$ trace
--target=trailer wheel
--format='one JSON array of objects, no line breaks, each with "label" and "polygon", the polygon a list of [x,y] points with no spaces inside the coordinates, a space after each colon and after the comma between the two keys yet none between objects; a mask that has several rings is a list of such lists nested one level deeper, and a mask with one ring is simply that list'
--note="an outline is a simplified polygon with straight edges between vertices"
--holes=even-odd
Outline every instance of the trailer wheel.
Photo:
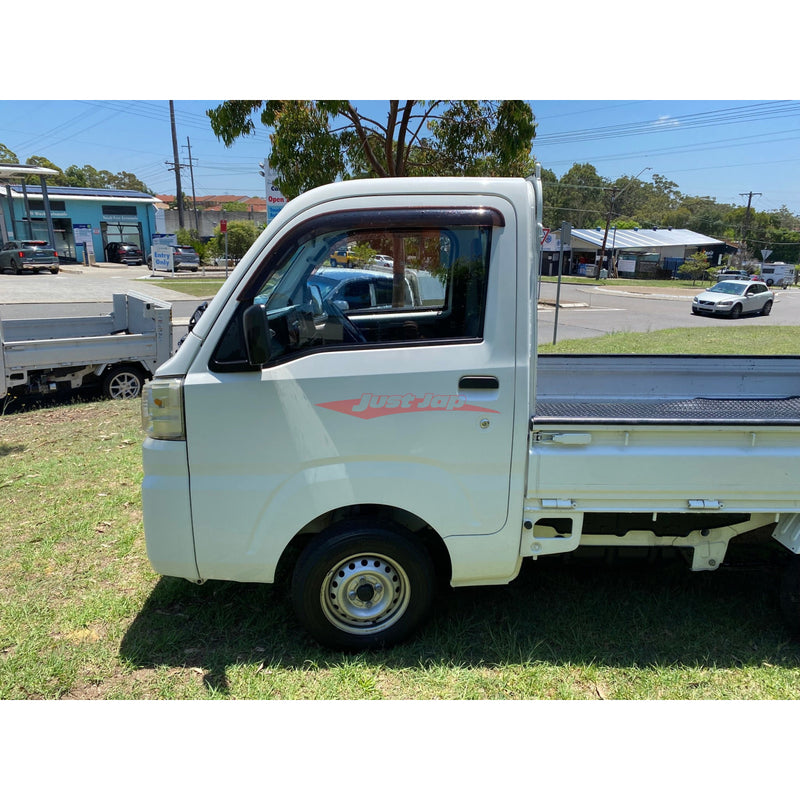
[{"label": "trailer wheel", "polygon": [[780,587],[780,604],[782,615],[787,626],[794,634],[800,633],[800,555],[789,556],[789,562],[783,574]]},{"label": "trailer wheel", "polygon": [[109,399],[115,400],[120,399],[130,399],[140,396],[144,380],[143,373],[135,367],[120,365],[109,369],[103,377],[103,394]]},{"label": "trailer wheel", "polygon": [[359,520],[332,527],[315,539],[301,555],[293,573],[291,592],[296,616],[312,637],[325,646],[343,650],[363,650],[394,645],[411,634],[422,622],[432,605],[435,588],[435,578],[432,562],[425,548],[406,532],[387,523]]}]

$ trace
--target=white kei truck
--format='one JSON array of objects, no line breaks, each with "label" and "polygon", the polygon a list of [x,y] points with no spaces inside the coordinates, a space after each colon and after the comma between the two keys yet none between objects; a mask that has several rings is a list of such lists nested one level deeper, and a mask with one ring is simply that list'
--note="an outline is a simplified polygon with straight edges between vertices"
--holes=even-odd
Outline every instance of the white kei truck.
[{"label": "white kei truck", "polygon": [[172,313],[170,304],[133,292],[113,294],[111,313],[71,317],[0,319],[0,400],[10,393],[46,394],[96,385],[108,399],[126,399],[138,397],[145,381],[172,354]]},{"label": "white kei truck", "polygon": [[[792,626],[800,621],[800,358],[735,356],[537,356],[537,293],[542,204],[541,180],[533,178],[400,178],[341,182],[312,190],[287,203],[234,270],[172,359],[159,368],[143,392],[143,512],[148,557],[157,573],[201,581],[286,582],[297,618],[315,640],[330,648],[354,650],[393,645],[414,632],[434,605],[440,581],[453,587],[506,584],[516,577],[523,561],[588,547],[682,548],[693,571],[717,569],[734,537],[763,528],[786,548],[783,610]],[[390,307],[353,309],[327,300],[309,278],[327,264],[331,250],[361,243],[393,256],[396,293]],[[406,268],[438,288],[417,305],[404,305]]]}]

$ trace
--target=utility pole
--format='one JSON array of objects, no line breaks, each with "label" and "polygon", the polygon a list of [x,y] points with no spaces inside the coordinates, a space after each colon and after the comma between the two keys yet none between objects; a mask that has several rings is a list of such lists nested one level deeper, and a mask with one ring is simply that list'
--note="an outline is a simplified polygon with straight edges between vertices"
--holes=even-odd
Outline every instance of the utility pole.
[{"label": "utility pole", "polygon": [[193,162],[191,154],[191,149],[189,137],[187,137],[187,141],[188,155],[192,193],[193,205],[195,221],[195,229],[199,236],[199,225],[194,181],[193,174]]},{"label": "utility pole", "polygon": [[[178,149],[174,110],[174,103],[171,99],[169,103],[174,163],[171,165],[175,172],[176,180],[176,195],[178,214],[179,228],[184,229],[183,201],[181,183],[179,155]],[[170,162],[166,162],[168,166]]]},{"label": "utility pole", "polygon": [[744,256],[740,261],[740,267],[747,255],[746,244],[746,237],[747,233],[753,195],[761,196],[761,193],[754,192],[750,191],[749,193],[739,193],[743,197],[747,196],[748,200],[744,220],[741,240],[742,244],[742,249]]},{"label": "utility pole", "polygon": [[[611,187],[611,196],[608,215],[607,214],[600,258],[595,277],[598,281],[600,277],[600,271],[602,267],[606,249],[608,233],[611,219],[614,213],[614,204],[617,197],[623,193],[644,172],[650,170],[650,167],[645,167],[620,190],[618,194],[616,187]],[[618,277],[610,269],[607,273],[613,277]]]}]

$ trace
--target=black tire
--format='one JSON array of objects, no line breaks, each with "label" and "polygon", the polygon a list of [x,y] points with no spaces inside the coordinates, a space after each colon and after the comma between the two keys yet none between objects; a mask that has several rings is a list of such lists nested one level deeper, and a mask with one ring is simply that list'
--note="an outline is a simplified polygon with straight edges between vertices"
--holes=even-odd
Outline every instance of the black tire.
[{"label": "black tire", "polygon": [[762,316],[767,316],[770,314],[773,302],[770,300],[765,303],[760,312]]},{"label": "black tire", "polygon": [[131,366],[119,365],[109,369],[103,376],[103,393],[105,397],[112,400],[121,399],[132,399],[140,396],[144,381],[144,376],[141,370]]},{"label": "black tire", "polygon": [[430,611],[435,593],[435,575],[431,560],[423,545],[402,529],[384,522],[357,520],[333,526],[318,536],[301,554],[293,573],[291,592],[295,614],[308,633],[322,645],[338,650],[355,651],[392,646],[406,638],[419,626]]},{"label": "black tire", "polygon": [[742,310],[742,306],[738,304],[732,308],[730,314],[730,319],[737,319],[740,317]]},{"label": "black tire", "polygon": [[783,574],[780,587],[780,608],[785,623],[790,630],[796,634],[800,633],[800,556],[794,555],[789,557],[789,562]]}]

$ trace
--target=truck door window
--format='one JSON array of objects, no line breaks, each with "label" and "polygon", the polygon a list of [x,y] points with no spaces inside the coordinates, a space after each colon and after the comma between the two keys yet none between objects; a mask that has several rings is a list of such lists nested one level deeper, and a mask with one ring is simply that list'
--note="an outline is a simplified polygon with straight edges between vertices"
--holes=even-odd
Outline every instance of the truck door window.
[{"label": "truck door window", "polygon": [[[470,209],[405,209],[329,214],[305,224],[272,249],[239,297],[240,307],[217,346],[211,362],[212,370],[237,370],[246,363],[240,314],[251,305],[263,305],[271,332],[270,363],[278,363],[318,350],[413,345],[417,346],[480,340],[483,333],[488,270],[493,229],[503,224],[502,216],[489,208]],[[336,253],[347,252],[347,266],[330,266]]]}]

